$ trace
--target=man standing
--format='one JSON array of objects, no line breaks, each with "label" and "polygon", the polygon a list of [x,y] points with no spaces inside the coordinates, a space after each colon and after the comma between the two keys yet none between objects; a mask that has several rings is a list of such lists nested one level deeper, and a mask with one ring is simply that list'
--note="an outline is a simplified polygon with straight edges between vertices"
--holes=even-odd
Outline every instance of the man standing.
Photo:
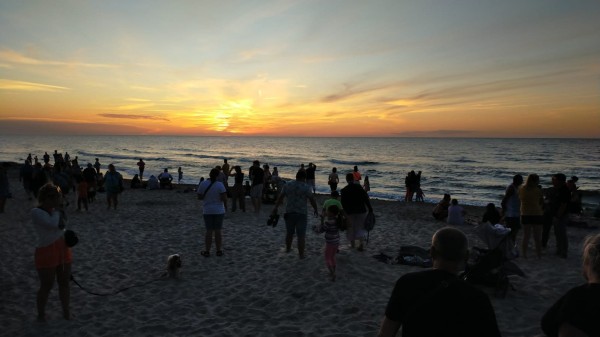
[{"label": "man standing", "polygon": [[374,213],[367,193],[360,185],[355,183],[353,172],[346,175],[347,186],[341,189],[341,203],[345,212],[346,212],[349,223],[346,234],[352,248],[355,248],[355,240],[359,241],[358,251],[364,251],[363,243],[366,233],[363,225],[368,214],[367,209],[369,213]]},{"label": "man standing", "polygon": [[140,157],[139,163],[138,161],[137,165],[139,169],[139,176],[140,180],[143,180],[143,174],[145,167],[145,163]]},{"label": "man standing", "polygon": [[518,191],[520,186],[523,182],[523,177],[519,173],[513,177],[513,183],[508,186],[505,192],[505,195],[501,201],[501,205],[506,224],[507,227],[511,229],[510,237],[516,245],[517,234],[521,227],[520,220],[520,201]]},{"label": "man standing", "polygon": [[118,199],[118,194],[121,193],[123,187],[122,182],[123,179],[120,173],[116,171],[115,165],[110,164],[106,173],[104,177],[104,185],[106,193],[107,199],[107,209],[111,208],[111,202],[115,210],[117,209]]},{"label": "man standing", "polygon": [[306,170],[306,177],[307,183],[312,189],[313,195],[316,191],[316,182],[315,175],[316,167],[317,166],[312,163],[308,163],[308,167]]},{"label": "man standing", "polygon": [[96,170],[98,175],[100,174],[100,171],[101,165],[99,161],[99,158],[95,158],[95,162],[94,165],[93,165]]},{"label": "man standing", "polygon": [[294,234],[297,234],[297,246],[300,259],[304,259],[305,241],[307,222],[307,205],[306,200],[309,200],[314,211],[314,214],[317,218],[319,215],[316,202],[310,187],[305,183],[306,179],[306,171],[299,171],[296,175],[296,180],[286,183],[275,204],[272,214],[277,214],[278,207],[283,201],[285,197],[287,197],[285,217],[284,215],[286,226],[286,252],[290,252]]},{"label": "man standing", "polygon": [[261,205],[261,201],[263,189],[264,177],[264,171],[260,166],[260,162],[257,160],[255,160],[249,174],[252,182],[250,194],[255,213],[257,215],[260,211]]},{"label": "man standing", "polygon": [[459,279],[457,275],[467,257],[468,247],[467,239],[463,232],[455,228],[445,227],[433,234],[431,249],[431,256],[433,260],[433,269],[425,271],[409,273],[404,275],[397,281],[387,305],[384,318],[378,335],[383,337],[394,336],[402,325],[402,336],[432,336],[495,337],[500,336],[494,310],[487,295],[473,286]]}]

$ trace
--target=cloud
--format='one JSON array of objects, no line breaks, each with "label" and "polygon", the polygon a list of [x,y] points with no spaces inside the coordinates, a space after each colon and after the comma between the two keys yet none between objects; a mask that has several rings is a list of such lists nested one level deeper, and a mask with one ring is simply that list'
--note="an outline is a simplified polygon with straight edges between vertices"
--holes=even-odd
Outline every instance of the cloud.
[{"label": "cloud", "polygon": [[162,117],[161,117],[149,115],[141,115],[125,114],[103,113],[97,115],[103,117],[107,118],[128,119],[144,119],[157,120],[168,121],[170,120]]},{"label": "cloud", "polygon": [[73,67],[102,68],[112,68],[116,67],[115,65],[94,63],[86,63],[70,61],[67,62],[63,61],[59,61],[47,60],[39,59],[22,54],[12,50],[5,49],[0,51],[0,60],[10,63],[17,64],[27,65],[42,66],[50,66]]},{"label": "cloud", "polygon": [[58,92],[71,89],[64,87],[38,83],[0,79],[0,90],[35,91],[54,92]]},{"label": "cloud", "polygon": [[5,135],[98,135],[106,135],[147,134],[152,132],[150,130],[134,126],[97,123],[93,123],[71,122],[63,120],[57,121],[41,120],[33,120],[21,119],[17,120],[9,119],[2,119],[0,122],[0,134]]}]

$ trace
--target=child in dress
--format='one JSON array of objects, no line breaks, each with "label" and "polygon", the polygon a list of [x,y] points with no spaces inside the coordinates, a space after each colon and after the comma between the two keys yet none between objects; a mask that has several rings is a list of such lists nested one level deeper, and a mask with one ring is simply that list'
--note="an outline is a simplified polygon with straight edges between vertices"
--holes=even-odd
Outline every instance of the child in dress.
[{"label": "child in dress", "polygon": [[336,253],[337,253],[340,241],[340,235],[339,233],[340,229],[339,215],[340,211],[339,207],[335,205],[330,205],[327,209],[325,218],[322,218],[322,223],[316,230],[317,233],[325,233],[326,246],[325,249],[325,261],[330,273],[331,281],[335,282],[336,278]]}]

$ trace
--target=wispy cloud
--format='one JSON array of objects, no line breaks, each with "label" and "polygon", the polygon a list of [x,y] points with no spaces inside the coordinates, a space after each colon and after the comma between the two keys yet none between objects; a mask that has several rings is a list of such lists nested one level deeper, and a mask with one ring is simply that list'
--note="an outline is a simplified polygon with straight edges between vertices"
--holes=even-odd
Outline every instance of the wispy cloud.
[{"label": "wispy cloud", "polygon": [[149,115],[143,115],[125,114],[103,113],[97,115],[103,117],[107,118],[126,119],[132,119],[136,120],[139,119],[160,120],[164,121],[168,121],[170,120],[162,117],[161,117]]},{"label": "wispy cloud", "polygon": [[0,90],[34,91],[57,92],[68,90],[71,90],[66,87],[45,84],[30,82],[9,80],[5,79],[0,79]]},{"label": "wispy cloud", "polygon": [[39,59],[34,57],[28,56],[9,49],[5,49],[0,51],[0,60],[10,63],[15,64],[29,65],[38,66],[50,66],[73,67],[101,68],[113,68],[118,66],[109,64],[89,63],[74,61],[60,61]]}]

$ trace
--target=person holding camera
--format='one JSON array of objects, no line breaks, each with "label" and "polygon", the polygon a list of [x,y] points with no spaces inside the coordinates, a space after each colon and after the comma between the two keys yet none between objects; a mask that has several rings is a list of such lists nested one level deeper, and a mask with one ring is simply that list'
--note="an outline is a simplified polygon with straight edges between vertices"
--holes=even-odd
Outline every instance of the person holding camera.
[{"label": "person holding camera", "polygon": [[306,179],[306,171],[298,171],[296,175],[296,180],[286,183],[282,191],[277,199],[271,215],[276,215],[278,208],[287,196],[286,211],[284,218],[286,225],[286,252],[290,252],[293,240],[294,234],[298,235],[297,242],[299,256],[302,260],[304,257],[305,241],[307,222],[307,204],[307,198],[313,208],[315,217],[319,216],[317,205],[311,187],[305,183]]},{"label": "person holding camera", "polygon": [[55,278],[57,280],[60,300],[63,312],[63,317],[67,320],[71,319],[69,306],[70,300],[70,291],[69,284],[71,272],[72,254],[71,250],[66,244],[64,237],[64,229],[66,221],[66,216],[62,205],[63,201],[60,188],[48,182],[41,187],[38,194],[39,206],[31,210],[32,222],[37,234],[38,240],[35,252],[35,264],[40,282],[40,287],[37,294],[37,301],[38,321],[43,322],[47,321],[45,309]]}]

